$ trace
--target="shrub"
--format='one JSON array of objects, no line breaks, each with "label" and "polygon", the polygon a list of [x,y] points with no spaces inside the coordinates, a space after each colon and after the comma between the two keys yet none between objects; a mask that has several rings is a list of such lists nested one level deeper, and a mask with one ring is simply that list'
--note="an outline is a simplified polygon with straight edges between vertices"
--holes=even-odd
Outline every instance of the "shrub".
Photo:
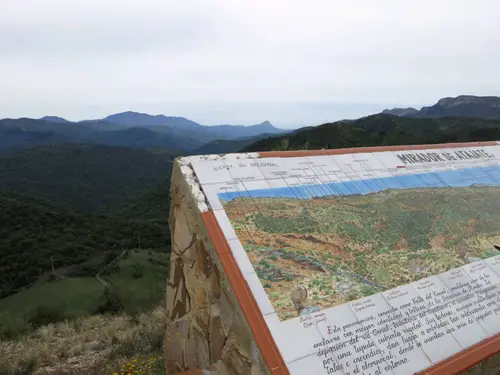
[{"label": "shrub", "polygon": [[28,321],[32,326],[35,329],[41,326],[65,320],[67,317],[63,308],[59,306],[49,305],[41,305],[37,307],[29,314]]},{"label": "shrub", "polygon": [[144,275],[144,268],[142,265],[136,264],[135,264],[133,268],[133,270],[132,274],[133,278],[138,279],[143,277]]},{"label": "shrub", "polygon": [[95,312],[97,314],[104,314],[106,313],[117,314],[123,310],[125,306],[122,300],[118,294],[113,290],[106,288],[99,300]]},{"label": "shrub", "polygon": [[137,356],[126,363],[122,365],[119,372],[114,372],[113,375],[151,375],[164,374],[165,370],[163,364],[163,359],[159,356],[149,356],[147,357]]}]

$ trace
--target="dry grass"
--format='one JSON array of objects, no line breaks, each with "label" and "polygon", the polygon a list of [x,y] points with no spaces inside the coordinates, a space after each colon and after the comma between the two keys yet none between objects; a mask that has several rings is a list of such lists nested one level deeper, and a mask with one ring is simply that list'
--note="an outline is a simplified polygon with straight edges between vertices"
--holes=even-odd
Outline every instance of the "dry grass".
[{"label": "dry grass", "polygon": [[159,308],[149,313],[144,313],[134,318],[125,315],[115,316],[105,316],[97,315],[72,321],[53,324],[41,327],[31,334],[11,341],[0,341],[0,375],[69,375],[73,374],[84,375],[109,375],[116,371],[119,373],[121,367],[138,355],[148,355],[161,352],[165,318],[163,309]]}]

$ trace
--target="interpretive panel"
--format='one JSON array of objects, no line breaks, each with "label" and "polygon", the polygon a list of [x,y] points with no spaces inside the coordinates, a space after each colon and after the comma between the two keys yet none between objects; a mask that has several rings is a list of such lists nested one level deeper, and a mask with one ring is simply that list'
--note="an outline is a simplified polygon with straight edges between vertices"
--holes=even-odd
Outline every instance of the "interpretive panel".
[{"label": "interpretive panel", "polygon": [[439,149],[398,152],[383,152],[287,158],[229,159],[193,162],[193,167],[202,187],[286,363],[291,374],[413,374],[500,332],[500,196],[500,145],[472,148]]}]

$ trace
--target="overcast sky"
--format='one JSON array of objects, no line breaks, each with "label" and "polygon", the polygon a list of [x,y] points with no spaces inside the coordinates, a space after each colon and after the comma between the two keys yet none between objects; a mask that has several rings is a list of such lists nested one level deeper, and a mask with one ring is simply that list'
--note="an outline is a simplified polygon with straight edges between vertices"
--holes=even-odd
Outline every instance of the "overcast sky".
[{"label": "overcast sky", "polygon": [[395,106],[419,106],[432,104],[442,97],[462,94],[500,95],[500,0],[140,0],[0,0],[0,117],[58,115],[73,120],[102,117],[108,114],[127,110],[187,117],[204,124],[230,123],[249,124],[269,120],[279,126],[311,125],[344,118],[354,118]]}]

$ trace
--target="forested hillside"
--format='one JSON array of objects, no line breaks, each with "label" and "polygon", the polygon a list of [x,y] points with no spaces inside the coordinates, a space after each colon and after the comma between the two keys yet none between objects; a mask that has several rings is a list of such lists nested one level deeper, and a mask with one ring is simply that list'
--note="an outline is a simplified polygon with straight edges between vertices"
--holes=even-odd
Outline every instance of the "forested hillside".
[{"label": "forested hillside", "polygon": [[205,126],[181,117],[169,117],[161,115],[154,116],[132,112],[126,112],[106,117],[101,120],[85,120],[77,122],[70,122],[56,116],[47,116],[40,119],[21,118],[17,119],[0,119],[0,152],[44,146],[54,146],[71,143],[78,143],[136,148],[162,148],[179,150],[185,152],[190,152],[212,141],[223,140],[227,141],[240,139],[257,137],[263,134],[279,134],[285,131],[276,128],[267,121],[257,125],[243,126],[225,125]]},{"label": "forested hillside", "polygon": [[250,152],[277,150],[318,149],[327,149],[389,145],[430,144],[456,142],[500,140],[500,120],[491,120],[476,118],[457,118],[453,117],[437,118],[410,118],[379,114],[366,117],[353,121],[343,121],[325,124],[300,130],[288,135],[264,139],[246,147],[241,151]]},{"label": "forested hillside", "polygon": [[[167,266],[170,241],[168,225],[169,184],[172,165],[175,152],[163,149],[137,149],[96,145],[65,144],[58,146],[48,146],[0,154],[0,337],[10,337],[33,329],[38,315],[53,321],[81,315],[89,315],[102,308],[117,311],[145,311],[158,305],[162,298],[168,270]],[[105,285],[95,277],[105,269],[101,277],[113,283],[112,295],[106,294]]]},{"label": "forested hillside", "polygon": [[104,215],[88,214],[81,214],[55,208],[49,205],[11,196],[0,196],[0,299],[30,285],[39,278],[52,270],[52,265],[66,276],[94,276],[100,268],[116,256],[123,250],[136,248],[165,249],[169,246],[168,226],[151,220],[132,220]]},{"label": "forested hillside", "polygon": [[233,153],[237,152],[243,148],[256,142],[262,139],[266,139],[272,137],[272,134],[263,134],[258,136],[252,137],[248,137],[231,140],[216,140],[209,142],[198,148],[192,151],[192,154],[197,155],[218,154]]},{"label": "forested hillside", "polygon": [[56,147],[42,147],[4,154],[0,154],[0,191],[12,191],[25,196],[34,197],[74,210],[93,211],[115,210],[128,200],[136,198],[170,177],[173,160],[176,154],[168,150],[143,150],[120,147],[114,147],[95,145],[63,145]]}]

